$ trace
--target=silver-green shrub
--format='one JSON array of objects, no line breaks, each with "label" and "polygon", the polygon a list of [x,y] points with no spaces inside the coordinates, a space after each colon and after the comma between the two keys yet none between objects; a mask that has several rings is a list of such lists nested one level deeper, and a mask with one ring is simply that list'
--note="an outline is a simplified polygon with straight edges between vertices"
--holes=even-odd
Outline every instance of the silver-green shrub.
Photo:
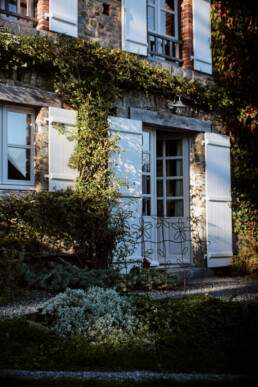
[{"label": "silver-green shrub", "polygon": [[119,293],[112,289],[105,289],[97,287],[93,287],[85,291],[81,289],[77,290],[72,289],[68,289],[47,302],[42,313],[49,316],[53,323],[52,328],[57,335],[61,337],[68,337],[75,334],[84,336],[93,344],[105,343],[116,344],[130,342],[130,344],[151,345],[154,343],[154,336],[150,334],[146,328],[134,314],[131,302],[129,298],[124,296],[120,296]]}]

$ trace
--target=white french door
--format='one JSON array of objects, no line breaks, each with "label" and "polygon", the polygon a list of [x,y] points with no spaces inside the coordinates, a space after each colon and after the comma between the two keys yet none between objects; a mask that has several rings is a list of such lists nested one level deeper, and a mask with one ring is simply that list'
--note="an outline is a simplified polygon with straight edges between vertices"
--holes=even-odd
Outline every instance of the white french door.
[{"label": "white french door", "polygon": [[169,264],[190,263],[190,233],[188,229],[189,222],[185,218],[189,217],[189,162],[188,141],[187,136],[177,133],[166,132],[147,129],[143,131],[143,167],[142,171],[143,193],[143,215],[145,227],[145,248],[150,258],[162,264],[166,263]]}]

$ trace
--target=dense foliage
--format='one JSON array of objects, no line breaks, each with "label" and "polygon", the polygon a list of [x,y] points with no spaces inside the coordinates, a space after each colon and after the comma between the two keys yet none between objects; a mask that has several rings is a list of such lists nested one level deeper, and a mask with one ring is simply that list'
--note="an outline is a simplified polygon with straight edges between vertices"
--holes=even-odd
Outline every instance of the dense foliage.
[{"label": "dense foliage", "polygon": [[0,201],[0,221],[5,228],[5,233],[0,240],[0,247],[21,251],[30,255],[37,253],[59,253],[63,251],[71,252],[77,256],[77,263],[81,266],[86,266],[90,268],[103,268],[110,264],[118,243],[120,244],[119,255],[121,260],[130,253],[129,244],[131,237],[125,224],[127,214],[121,209],[116,209],[116,213],[111,214],[114,207],[109,200],[110,207],[105,209],[92,211],[92,199],[68,188],[66,191],[30,193],[22,196],[12,195]]},{"label": "dense foliage", "polygon": [[258,79],[257,73],[258,51],[258,12],[257,3],[251,0],[243,1],[225,0],[227,1],[213,1],[212,14],[212,46],[215,80],[221,94],[218,107],[222,121],[225,133],[230,135],[232,142],[232,188],[235,198],[234,210],[235,226],[235,232],[245,238],[258,236],[258,211],[257,207],[258,197],[258,189],[257,185],[258,177],[257,127],[258,119],[257,99]]}]

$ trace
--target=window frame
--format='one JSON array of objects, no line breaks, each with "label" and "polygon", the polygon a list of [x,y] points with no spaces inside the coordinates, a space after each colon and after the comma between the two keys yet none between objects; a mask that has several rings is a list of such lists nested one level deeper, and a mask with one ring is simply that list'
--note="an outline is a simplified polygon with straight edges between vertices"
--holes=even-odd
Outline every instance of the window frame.
[{"label": "window frame", "polygon": [[[35,190],[35,167],[34,163],[35,153],[35,113],[34,109],[30,108],[19,107],[10,105],[2,105],[0,108],[0,149],[1,153],[0,162],[0,189],[15,189],[26,190],[34,188]],[[30,145],[18,146],[20,145],[14,144],[8,144],[8,123],[7,118],[8,112],[16,112],[21,113],[30,114],[31,118],[30,129]],[[13,146],[12,145],[16,148],[27,149],[30,151],[30,180],[22,180],[8,179],[8,147]]]},{"label": "window frame", "polygon": [[[147,218],[153,215],[157,215],[157,202],[158,198],[157,191],[157,180],[163,181],[163,205],[164,217],[167,218],[166,209],[166,200],[183,200],[183,215],[169,218],[177,218],[189,216],[190,210],[189,204],[190,196],[190,190],[189,186],[190,182],[189,169],[189,140],[187,135],[179,132],[171,132],[169,131],[165,134],[161,134],[159,129],[153,129],[147,126],[143,126],[143,132],[149,133],[150,137],[150,172],[142,172],[142,176],[146,175],[150,176],[150,194],[146,194],[142,193],[142,199],[150,199],[150,215],[146,215],[143,210],[143,216]],[[164,170],[163,173],[163,177],[158,178],[156,162],[160,159],[182,159],[183,174],[182,176],[174,177],[170,177],[164,176]],[[161,157],[157,157],[156,150],[157,139],[167,140],[172,139],[178,139],[182,140],[182,156],[168,157],[164,155]],[[182,180],[183,190],[183,196],[168,197],[166,193],[166,189],[165,185],[167,180]],[[143,149],[141,153],[145,153]],[[143,209],[144,211],[144,204]]]}]

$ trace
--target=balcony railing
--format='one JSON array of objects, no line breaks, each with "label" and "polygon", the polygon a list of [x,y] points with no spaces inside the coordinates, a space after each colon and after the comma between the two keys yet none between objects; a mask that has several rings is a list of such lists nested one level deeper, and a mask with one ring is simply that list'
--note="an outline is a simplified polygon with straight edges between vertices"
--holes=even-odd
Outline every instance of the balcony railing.
[{"label": "balcony railing", "polygon": [[[0,0],[0,14],[6,15],[7,21],[10,17],[10,20],[13,20],[14,18],[18,20],[23,20],[28,22],[32,22],[35,24],[39,21],[34,16],[34,2],[33,0],[29,0],[25,1],[21,5],[20,1]],[[15,10],[16,11],[12,10],[11,5]]]},{"label": "balcony railing", "polygon": [[176,63],[181,64],[184,62],[181,58],[181,48],[183,44],[181,41],[174,39],[176,38],[162,36],[158,34],[150,32],[148,32],[148,55],[151,57],[159,58],[163,58],[167,60],[167,61],[178,62]]}]

